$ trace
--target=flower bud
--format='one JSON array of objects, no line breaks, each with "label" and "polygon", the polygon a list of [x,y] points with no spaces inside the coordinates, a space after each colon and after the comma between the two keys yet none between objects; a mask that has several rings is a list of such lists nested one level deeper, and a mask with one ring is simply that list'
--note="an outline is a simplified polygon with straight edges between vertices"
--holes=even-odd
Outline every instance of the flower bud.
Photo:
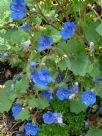
[{"label": "flower bud", "polygon": [[29,40],[27,41],[26,41],[21,44],[23,48],[24,51],[27,51],[31,43],[31,41]]},{"label": "flower bud", "polygon": [[3,55],[6,60],[9,56],[9,55],[6,51]]},{"label": "flower bud", "polygon": [[93,53],[94,51],[94,47],[95,49],[94,44],[93,42],[90,42],[90,46],[89,49],[90,47],[90,52]]}]

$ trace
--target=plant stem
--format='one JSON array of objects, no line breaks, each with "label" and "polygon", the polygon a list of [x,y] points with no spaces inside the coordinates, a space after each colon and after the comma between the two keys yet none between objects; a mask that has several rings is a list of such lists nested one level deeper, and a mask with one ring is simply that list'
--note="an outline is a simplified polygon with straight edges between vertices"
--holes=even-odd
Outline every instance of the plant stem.
[{"label": "plant stem", "polygon": [[64,5],[60,5],[62,4],[58,1],[60,0],[56,0],[57,4],[58,2],[59,7],[61,7],[62,12],[64,16],[62,17],[65,17],[68,22],[69,20],[69,19],[66,13]]},{"label": "plant stem", "polygon": [[49,21],[46,17],[46,15],[45,17],[41,10],[38,4],[37,5],[39,12],[39,14],[43,17],[47,24],[51,25],[51,26],[57,30],[59,30],[56,26],[49,22]]}]

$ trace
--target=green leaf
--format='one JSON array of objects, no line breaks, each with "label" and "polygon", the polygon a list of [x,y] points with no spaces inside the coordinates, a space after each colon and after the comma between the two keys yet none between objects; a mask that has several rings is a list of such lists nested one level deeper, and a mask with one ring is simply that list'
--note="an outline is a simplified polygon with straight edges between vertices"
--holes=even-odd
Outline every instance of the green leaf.
[{"label": "green leaf", "polygon": [[[10,6],[9,8],[10,2],[13,0],[1,0],[0,3],[0,19],[3,19],[5,16],[5,14],[8,10],[10,13]],[[8,15],[9,15],[9,14],[8,13]]]},{"label": "green leaf", "polygon": [[45,89],[47,87],[41,87],[36,84],[34,86],[34,90],[39,91],[43,90],[42,89],[42,88]]},{"label": "green leaf", "polygon": [[102,23],[96,27],[96,30],[101,37],[102,35]]},{"label": "green leaf", "polygon": [[97,95],[102,98],[102,82],[101,82],[95,86],[95,90],[96,94]]},{"label": "green leaf", "polygon": [[40,109],[44,109],[48,107],[49,107],[49,101],[48,100],[43,98],[40,98],[36,101],[38,101],[38,108]]},{"label": "green leaf", "polygon": [[[2,90],[1,92],[0,90],[0,93],[5,93],[5,96],[7,93],[8,97],[14,93],[14,85],[12,80],[8,80],[5,84],[5,86]],[[3,96],[2,95],[2,97],[3,97]],[[1,97],[1,99],[2,99],[2,98]]]},{"label": "green leaf", "polygon": [[15,30],[9,30],[9,31],[5,33],[4,38],[5,36],[5,40],[9,41],[10,43],[19,45],[20,44],[29,38],[29,37],[28,33],[23,30],[13,31]]},{"label": "green leaf", "polygon": [[51,71],[53,73],[56,69],[56,65],[54,60],[53,62],[53,60],[50,56],[50,59],[47,59],[46,62],[46,66],[51,74]]},{"label": "green leaf", "polygon": [[42,20],[39,16],[35,17],[35,15],[32,19],[32,22],[36,25],[40,25],[42,21]]},{"label": "green leaf", "polygon": [[76,1],[74,5],[75,5],[74,8],[75,12],[78,11],[76,12],[83,10],[84,4],[84,2],[82,1]]},{"label": "green leaf", "polygon": [[64,82],[62,82],[57,84],[54,86],[54,90],[56,88],[64,87],[68,87],[68,85]]},{"label": "green leaf", "polygon": [[71,39],[67,41],[67,43],[64,42],[60,42],[57,47],[61,49],[64,53],[70,57],[72,56],[72,57],[82,54],[80,55],[85,54],[85,46],[83,41],[81,40]]},{"label": "green leaf", "polygon": [[[52,10],[51,7],[52,4],[48,4],[47,1],[45,5],[43,2],[40,6],[40,8],[44,16],[48,17],[51,18],[51,20],[51,21],[55,18],[52,18],[51,17],[54,15],[55,11],[56,10]],[[37,1],[38,1],[39,0],[37,0]]]},{"label": "green leaf", "polygon": [[67,42],[61,42],[56,46],[60,49],[60,53],[61,52],[64,54],[68,54],[69,50],[69,48],[68,44],[65,43]]},{"label": "green leaf", "polygon": [[32,1],[34,0],[24,0],[24,1],[29,8],[29,9],[33,10],[31,9],[34,8],[33,4],[35,1],[36,0]]},{"label": "green leaf", "polygon": [[89,60],[87,55],[86,57],[85,50],[85,46],[82,40],[70,39],[72,40],[68,40],[67,44],[64,42],[63,42],[59,44],[58,45],[58,49],[59,47],[61,51],[62,49],[62,53],[63,51],[67,56],[68,57],[60,61],[59,66],[61,70],[65,70],[67,68],[77,75],[83,76],[87,73],[89,72],[90,61]]},{"label": "green leaf", "polygon": [[75,113],[78,114],[78,113],[86,111],[87,107],[81,102],[80,98],[79,98],[75,100],[71,100],[70,103],[70,111]]},{"label": "green leaf", "polygon": [[[0,112],[2,113],[6,111],[7,113],[9,111],[12,105],[12,101],[7,99],[3,99],[5,100],[2,102],[0,100]],[[6,96],[6,98],[7,98],[7,97]]]},{"label": "green leaf", "polygon": [[5,85],[5,89],[4,87],[1,91],[0,89],[0,112],[9,111],[9,110],[11,107],[13,102],[17,96],[15,93],[13,84],[12,80],[10,80],[6,82]]},{"label": "green leaf", "polygon": [[66,58],[62,60],[58,63],[58,67],[63,71],[64,70],[66,70],[66,68],[70,68],[70,62],[68,61],[68,57],[66,60]]},{"label": "green leaf", "polygon": [[50,37],[52,38],[54,43],[56,43],[60,41],[61,40],[61,36],[57,30],[52,30],[54,31],[51,31]]},{"label": "green leaf", "polygon": [[[16,56],[11,59],[10,60],[10,64],[12,67],[16,67],[22,63],[22,60],[17,56]],[[16,51],[16,48],[15,49]]]},{"label": "green leaf", "polygon": [[35,53],[34,55],[34,53],[30,55],[32,56],[30,57],[32,61],[37,61],[41,60],[41,56],[39,52]]},{"label": "green leaf", "polygon": [[9,80],[5,83],[5,87],[0,91],[0,101],[5,102],[3,101],[9,100],[13,101],[17,96],[16,97],[14,89],[14,85],[12,81],[13,80]]},{"label": "green leaf", "polygon": [[71,69],[70,70],[77,75],[84,76],[85,74],[89,72],[90,61],[89,60],[87,56],[86,56],[78,55],[80,56],[75,57],[77,58],[71,59],[70,60]]},{"label": "green leaf", "polygon": [[94,0],[89,0],[89,3],[93,4],[94,2]]},{"label": "green leaf", "polygon": [[90,90],[90,88],[93,88],[93,84],[92,81],[87,78],[84,80],[83,81],[83,88],[86,90]]},{"label": "green leaf", "polygon": [[28,105],[33,108],[35,108],[35,107],[40,109],[44,109],[49,106],[49,101],[47,99],[41,98],[37,98],[31,97],[28,101]]},{"label": "green leaf", "polygon": [[88,72],[90,76],[94,78],[94,79],[101,76],[100,70],[99,69],[99,65],[98,65],[94,63],[92,64],[90,64],[89,71],[90,72]]},{"label": "green leaf", "polygon": [[102,136],[102,130],[97,128],[90,128],[85,136]]},{"label": "green leaf", "polygon": [[37,43],[38,41],[42,36],[41,32],[34,32],[34,39]]},{"label": "green leaf", "polygon": [[33,0],[25,0],[25,3],[28,4],[33,2]]},{"label": "green leaf", "polygon": [[25,120],[29,120],[30,116],[29,110],[26,108],[24,110],[23,108],[15,118],[16,120],[20,120],[24,121]]},{"label": "green leaf", "polygon": [[67,43],[68,49],[68,53],[66,53],[72,56],[79,55],[81,54],[81,55],[84,54],[85,54],[85,45],[83,41],[84,40],[71,39],[70,40],[69,39]]},{"label": "green leaf", "polygon": [[7,51],[7,46],[5,44],[7,43],[3,40],[5,39],[0,37],[0,51]]},{"label": "green leaf", "polygon": [[96,33],[96,28],[99,24],[99,22],[94,22],[90,24],[86,30],[86,37],[89,42],[91,41],[95,42],[99,40],[99,38],[100,38],[98,33]]},{"label": "green leaf", "polygon": [[35,97],[31,97],[28,101],[28,105],[33,108],[37,107],[38,105],[38,103],[36,102],[38,102]]},{"label": "green leaf", "polygon": [[54,43],[59,42],[61,40],[61,36],[58,30],[54,29],[53,27],[49,26],[46,25],[46,33],[52,38]]},{"label": "green leaf", "polygon": [[50,59],[47,59],[46,62],[47,67],[50,68],[50,67],[54,69],[55,69],[56,65],[54,60],[53,62],[53,58],[52,60],[50,56]]},{"label": "green leaf", "polygon": [[[16,92],[15,90],[16,94],[18,94],[18,95],[26,92],[29,85],[29,82],[27,78],[26,77],[22,77],[22,79],[21,80],[16,82]],[[25,74],[24,76],[26,76]]]}]

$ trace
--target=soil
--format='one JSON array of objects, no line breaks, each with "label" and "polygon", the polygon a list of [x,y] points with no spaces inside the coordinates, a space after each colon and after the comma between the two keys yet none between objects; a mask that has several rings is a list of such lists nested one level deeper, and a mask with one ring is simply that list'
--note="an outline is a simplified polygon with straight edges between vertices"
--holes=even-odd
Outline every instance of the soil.
[{"label": "soil", "polygon": [[[4,112],[2,115],[0,112],[0,134],[5,134],[2,136],[18,136],[16,135],[21,136],[16,133],[21,131],[17,130],[20,129],[17,127],[21,126],[21,123],[19,122],[15,122],[15,121],[10,112],[8,113]],[[12,68],[9,64],[8,62],[0,62],[0,92],[1,90],[2,89],[4,85],[7,80],[11,80],[14,76],[14,75],[19,73],[21,70],[19,67],[16,67]]]},{"label": "soil", "polygon": [[20,72],[20,68],[18,67],[16,67],[12,68],[9,64],[8,62],[0,62],[0,85],[4,85],[4,83],[8,80],[12,79],[14,75]]}]

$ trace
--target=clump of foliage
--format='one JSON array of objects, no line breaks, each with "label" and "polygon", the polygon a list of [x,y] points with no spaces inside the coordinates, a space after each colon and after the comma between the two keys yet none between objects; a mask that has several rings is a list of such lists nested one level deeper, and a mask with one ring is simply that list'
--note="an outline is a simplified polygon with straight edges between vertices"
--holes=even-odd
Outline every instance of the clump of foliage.
[{"label": "clump of foliage", "polygon": [[78,135],[82,133],[85,126],[85,124],[86,114],[84,112],[78,113],[80,114],[75,114],[70,112],[70,106],[69,108],[70,104],[68,101],[64,101],[62,102],[55,98],[53,102],[51,104],[52,109],[57,112],[61,112],[63,114],[63,118],[67,128],[67,132],[71,135]]},{"label": "clump of foliage", "polygon": [[65,136],[69,136],[68,128],[67,125],[63,125],[61,126],[54,124],[48,125],[44,124],[41,126],[41,130],[39,134],[37,135],[39,136],[43,136],[41,135],[48,136],[48,135],[51,136],[60,136],[64,135]]},{"label": "clump of foliage", "polygon": [[64,116],[65,121],[67,124],[69,132],[71,135],[80,135],[83,131],[85,125],[84,121],[85,123],[85,113],[75,114],[73,114],[69,112],[70,113],[66,113]]}]

